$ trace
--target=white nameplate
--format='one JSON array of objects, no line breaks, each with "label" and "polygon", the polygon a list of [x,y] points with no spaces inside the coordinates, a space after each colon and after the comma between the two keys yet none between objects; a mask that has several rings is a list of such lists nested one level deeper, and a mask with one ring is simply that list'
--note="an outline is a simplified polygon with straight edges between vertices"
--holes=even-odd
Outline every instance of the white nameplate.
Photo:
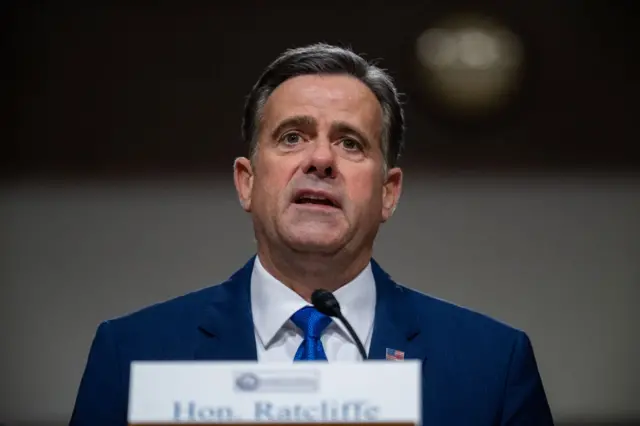
[{"label": "white nameplate", "polygon": [[396,423],[419,425],[421,413],[421,366],[418,360],[399,361],[372,361],[353,363],[304,362],[290,363],[222,362],[133,362],[131,369],[129,412],[129,424],[172,423],[321,423]]}]

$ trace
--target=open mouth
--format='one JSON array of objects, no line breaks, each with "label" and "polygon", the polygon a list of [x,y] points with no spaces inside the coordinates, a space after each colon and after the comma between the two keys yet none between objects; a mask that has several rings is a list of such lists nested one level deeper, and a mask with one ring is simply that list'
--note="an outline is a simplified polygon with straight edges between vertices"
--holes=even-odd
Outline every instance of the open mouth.
[{"label": "open mouth", "polygon": [[299,205],[316,206],[323,206],[336,208],[340,207],[337,202],[330,197],[318,194],[310,194],[301,194],[294,199],[294,203]]}]

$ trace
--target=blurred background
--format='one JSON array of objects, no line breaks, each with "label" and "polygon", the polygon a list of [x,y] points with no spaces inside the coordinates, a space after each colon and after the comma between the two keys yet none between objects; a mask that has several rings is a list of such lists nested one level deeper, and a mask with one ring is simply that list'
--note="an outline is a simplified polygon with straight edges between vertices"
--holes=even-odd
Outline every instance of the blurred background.
[{"label": "blurred background", "polygon": [[406,174],[406,188],[396,216],[381,230],[375,257],[400,283],[479,311],[527,331],[532,341],[557,424],[637,424],[640,419],[640,184],[638,138],[638,70],[637,15],[632,1],[486,1],[250,2],[112,2],[100,5],[89,2],[2,1],[2,113],[0,174],[0,425],[62,425],[68,421],[90,344],[99,321],[224,280],[254,253],[251,223],[238,205],[232,182],[232,159],[247,152],[239,133],[244,98],[264,67],[284,49],[321,41],[349,46],[390,71],[404,96],[408,126],[407,145],[401,162]]}]

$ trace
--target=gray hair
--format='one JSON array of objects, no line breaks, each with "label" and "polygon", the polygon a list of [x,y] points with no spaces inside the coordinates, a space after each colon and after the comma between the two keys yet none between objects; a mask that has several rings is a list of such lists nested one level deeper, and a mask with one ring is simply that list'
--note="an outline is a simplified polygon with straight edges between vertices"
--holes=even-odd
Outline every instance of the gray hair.
[{"label": "gray hair", "polygon": [[319,43],[303,47],[287,50],[269,65],[253,87],[246,100],[242,124],[242,140],[249,145],[249,153],[252,158],[257,148],[257,137],[264,107],[269,97],[278,86],[288,79],[298,76],[316,74],[345,74],[356,78],[366,85],[374,94],[380,103],[383,115],[382,120],[383,129],[381,137],[381,145],[385,161],[385,168],[396,166],[404,144],[404,115],[397,90],[391,78],[385,71],[348,49],[323,43]]}]

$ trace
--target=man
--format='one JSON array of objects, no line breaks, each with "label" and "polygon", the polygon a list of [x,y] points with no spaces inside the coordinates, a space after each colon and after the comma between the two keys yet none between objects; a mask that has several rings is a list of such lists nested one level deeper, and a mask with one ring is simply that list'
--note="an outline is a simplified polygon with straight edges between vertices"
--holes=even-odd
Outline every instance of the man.
[{"label": "man", "polygon": [[258,254],[225,282],[99,325],[93,342],[70,424],[74,426],[119,426],[127,424],[129,365],[132,360],[257,360],[261,362],[304,360],[361,360],[356,345],[342,327],[308,306],[311,294],[318,287],[332,291],[372,359],[385,359],[387,347],[400,351],[408,358],[423,360],[423,425],[428,426],[549,425],[553,423],[529,339],[523,333],[484,316],[398,285],[372,259],[372,248],[379,226],[391,217],[400,197],[403,174],[396,164],[403,140],[403,114],[395,87],[388,75],[349,50],[322,44],[287,51],[267,68],[247,98],[242,132],[250,147],[250,157],[235,160],[234,179],[241,206],[252,215]]}]

